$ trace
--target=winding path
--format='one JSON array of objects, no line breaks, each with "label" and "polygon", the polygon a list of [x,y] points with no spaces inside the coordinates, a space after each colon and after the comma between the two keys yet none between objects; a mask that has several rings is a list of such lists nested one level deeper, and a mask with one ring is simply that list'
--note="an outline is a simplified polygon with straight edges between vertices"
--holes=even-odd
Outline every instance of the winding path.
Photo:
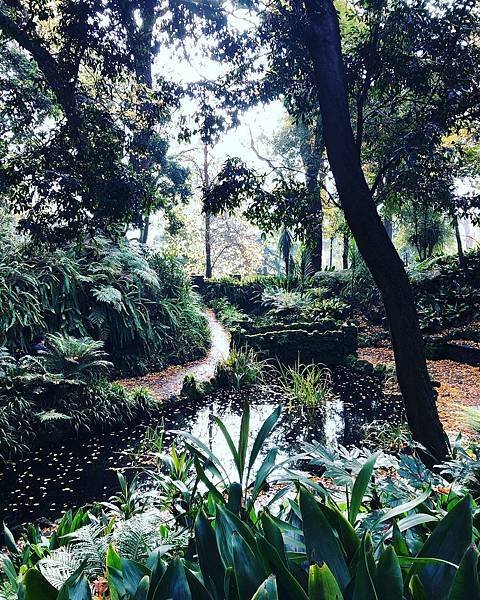
[{"label": "winding path", "polygon": [[181,365],[171,366],[160,372],[150,373],[142,377],[122,380],[118,382],[129,388],[140,386],[149,388],[153,396],[159,401],[163,401],[180,394],[185,377],[191,375],[200,381],[206,381],[214,376],[216,366],[220,360],[226,359],[229,355],[230,335],[217,319],[211,310],[207,308],[206,315],[211,335],[211,346],[206,356],[195,361]]}]

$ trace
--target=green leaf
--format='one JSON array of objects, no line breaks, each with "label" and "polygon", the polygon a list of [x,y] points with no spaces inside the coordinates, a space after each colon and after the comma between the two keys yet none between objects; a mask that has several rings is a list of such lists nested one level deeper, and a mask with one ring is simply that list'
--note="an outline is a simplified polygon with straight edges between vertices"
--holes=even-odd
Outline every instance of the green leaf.
[{"label": "green leaf", "polygon": [[234,532],[239,533],[252,548],[255,547],[255,539],[247,526],[237,517],[225,507],[219,506],[217,509],[215,533],[218,549],[223,563],[226,568],[233,565],[233,552],[232,545]]},{"label": "green leaf", "polygon": [[342,547],[345,551],[347,556],[347,560],[351,561],[358,550],[360,546],[361,541],[355,530],[351,524],[337,508],[329,506],[325,504],[319,504],[320,508],[333,528],[338,534]]},{"label": "green leaf", "polygon": [[204,580],[206,586],[219,598],[223,595],[225,571],[218,549],[215,533],[211,524],[203,511],[200,511],[195,521],[195,539],[200,567]]},{"label": "green leaf", "polygon": [[143,565],[135,561],[122,558],[121,561],[121,567],[125,589],[127,593],[133,596],[135,593],[142,579],[151,572]]},{"label": "green leaf", "polygon": [[240,460],[239,454],[229,433],[222,421],[216,416],[213,416],[214,420],[220,430],[226,441],[232,455],[237,471],[239,477],[239,481],[242,482],[243,478],[243,471],[242,466]]},{"label": "green leaf", "polygon": [[24,600],[57,600],[58,590],[51,585],[46,579],[37,569],[31,568],[26,572],[22,582],[24,589]]},{"label": "green leaf", "polygon": [[3,528],[5,544],[6,548],[14,555],[19,555],[20,551],[16,543],[13,535],[4,522]]},{"label": "green leaf", "polygon": [[275,448],[270,449],[261,465],[256,474],[254,485],[250,502],[249,503],[249,508],[254,503],[260,492],[265,484],[268,477],[275,468],[275,461],[276,463],[277,449]]},{"label": "green leaf", "polygon": [[148,590],[147,600],[152,600],[154,592],[164,574],[166,570],[166,565],[162,558],[165,551],[166,546],[164,546],[159,549],[154,550],[147,558],[147,567],[151,570],[149,592]]},{"label": "green leaf", "polygon": [[394,549],[392,546],[388,546],[381,556],[378,562],[374,577],[374,586],[379,600],[402,600],[403,594],[403,579],[399,561]]},{"label": "green leaf", "polygon": [[107,577],[110,594],[112,599],[119,600],[123,599],[126,595],[126,591],[123,578],[122,572],[114,567],[110,566],[108,569]]},{"label": "green leaf", "polygon": [[401,533],[397,523],[394,520],[393,527],[393,546],[396,552],[397,556],[409,556],[409,551],[406,543],[404,538]]},{"label": "green leaf", "polygon": [[276,578],[280,597],[289,600],[309,600],[301,586],[288,570],[274,547],[261,535],[257,535],[256,539],[259,550],[263,557],[268,563]]},{"label": "green leaf", "polygon": [[341,589],[344,590],[350,581],[350,573],[341,547],[333,529],[323,513],[314,497],[305,488],[300,487],[300,509],[303,523],[303,527],[307,556],[311,563],[320,563],[325,562],[328,566],[333,574]]},{"label": "green leaf", "polygon": [[348,515],[348,519],[351,524],[354,525],[357,516],[360,510],[363,499],[368,487],[373,471],[375,463],[377,458],[377,454],[374,454],[365,462],[357,476],[353,486],[349,510]]},{"label": "green leaf", "polygon": [[478,572],[478,562],[479,554],[473,543],[466,552],[455,575],[450,592],[448,596],[448,600],[461,600],[465,599],[472,600],[480,600],[480,586]]},{"label": "green leaf", "polygon": [[424,587],[419,578],[418,575],[414,575],[411,579],[409,583],[409,590],[413,600],[427,600],[427,598]]},{"label": "green leaf", "polygon": [[57,600],[91,600],[92,598],[90,587],[88,581],[83,573],[85,566],[83,563],[65,582],[58,593]]},{"label": "green leaf", "polygon": [[271,575],[262,583],[252,598],[252,600],[278,600],[279,597],[277,587],[276,580],[275,576]]},{"label": "green leaf", "polygon": [[235,482],[231,484],[230,483],[228,497],[227,506],[230,511],[238,516],[240,512],[242,501],[242,494],[243,492],[242,487],[239,483]]},{"label": "green leaf", "polygon": [[14,566],[12,562],[8,556],[4,555],[0,555],[0,565],[11,586],[15,589],[14,590],[18,589],[18,580],[16,571]]},{"label": "green leaf", "polygon": [[208,591],[198,577],[192,572],[188,569],[184,569],[192,597],[195,600],[212,600],[213,597]]},{"label": "green leaf", "polygon": [[432,491],[430,487],[426,491],[416,498],[395,507],[389,510],[379,519],[378,523],[381,523],[391,519],[401,514],[408,512],[417,506],[423,503],[431,494]]},{"label": "green leaf", "polygon": [[243,481],[243,475],[245,467],[246,461],[246,455],[248,446],[248,442],[250,421],[250,410],[248,402],[245,402],[243,412],[240,429],[239,444],[238,450],[238,454],[240,469],[240,481]]},{"label": "green leaf", "polygon": [[[235,575],[232,567],[228,567],[225,571],[224,590],[224,596],[225,600],[238,600],[238,591],[236,583]],[[219,597],[223,600],[223,596]]]},{"label": "green leaf", "polygon": [[[454,506],[437,525],[426,541],[418,555],[419,558],[438,558],[459,565],[472,540],[472,498],[468,495]],[[415,564],[412,568],[413,574],[418,573],[426,592],[427,597],[439,600],[447,598],[455,573],[455,568],[445,564],[428,564],[419,569]]]},{"label": "green leaf", "polygon": [[147,600],[150,583],[149,577],[146,574],[141,580],[134,595],[133,600]]},{"label": "green leaf", "polygon": [[308,594],[309,600],[343,600],[343,595],[332,573],[325,563],[321,566],[316,564],[310,566],[308,582]]},{"label": "green leaf", "polygon": [[254,554],[252,550],[239,534],[236,531],[233,535],[233,541],[232,545],[233,553],[233,563],[239,596],[240,600],[250,600],[262,582],[268,574],[263,568],[262,561]]},{"label": "green leaf", "polygon": [[379,600],[375,590],[369,563],[369,557],[367,554],[367,544],[370,546],[368,534],[363,537],[359,551],[354,580],[354,586],[352,600]]},{"label": "green leaf", "polygon": [[197,456],[194,456],[194,464],[196,472],[199,478],[206,486],[209,491],[216,499],[218,501],[222,503],[225,501],[223,497],[217,488],[210,480],[207,476]]},{"label": "green leaf", "polygon": [[287,566],[287,559],[285,551],[285,546],[282,534],[279,528],[272,519],[268,513],[264,512],[261,515],[261,522],[265,537],[270,544],[274,546],[280,557],[283,563]]},{"label": "green leaf", "polygon": [[279,418],[282,408],[280,404],[264,422],[254,441],[250,455],[248,467],[248,476],[263,445],[265,441],[268,437],[275,426]]},{"label": "green leaf", "polygon": [[111,544],[108,545],[106,557],[106,572],[112,600],[119,600],[125,593],[125,589],[121,570],[122,566],[121,558]]},{"label": "green leaf", "polygon": [[226,479],[228,480],[228,474],[224,468],[221,462],[211,450],[200,440],[198,438],[187,432],[178,430],[173,430],[169,433],[177,435],[186,439],[190,441],[193,445],[198,447],[211,461],[215,465],[222,471]]},{"label": "green leaf", "polygon": [[185,569],[180,559],[176,558],[170,563],[156,588],[152,598],[152,600],[192,600],[192,598],[185,572]]}]

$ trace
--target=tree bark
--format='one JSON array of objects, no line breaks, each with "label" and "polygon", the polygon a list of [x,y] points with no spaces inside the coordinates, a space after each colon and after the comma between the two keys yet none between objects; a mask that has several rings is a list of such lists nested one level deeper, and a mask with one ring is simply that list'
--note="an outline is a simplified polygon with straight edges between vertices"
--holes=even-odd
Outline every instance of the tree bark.
[{"label": "tree bark", "polygon": [[327,154],[345,217],[359,249],[382,295],[389,324],[396,365],[398,381],[403,396],[407,418],[414,439],[426,447],[428,454],[423,456],[425,463],[432,465],[446,457],[449,449],[448,441],[438,416],[433,389],[427,369],[425,351],[410,283],[402,262],[384,228],[360,164],[359,152],[354,140],[349,111],[346,80],[342,54],[338,17],[332,0],[304,0],[305,11],[303,11],[304,38],[312,59],[317,92],[319,96]]},{"label": "tree bark", "polygon": [[75,105],[75,83],[67,79],[62,75],[60,67],[51,53],[44,47],[34,31],[26,31],[3,11],[3,3],[0,3],[0,30],[16,42],[31,55],[42,72],[48,85],[55,95],[67,118],[70,120],[73,114]]},{"label": "tree bark", "polygon": [[461,269],[465,269],[465,258],[462,243],[459,227],[458,219],[457,216],[454,216],[453,221],[457,246],[458,257],[459,265]]},{"label": "tree bark", "polygon": [[144,216],[144,223],[143,227],[141,231],[141,243],[143,244],[147,244],[149,232],[150,222],[150,218],[149,214],[148,214]]},{"label": "tree bark", "polygon": [[348,269],[349,244],[349,241],[350,237],[348,232],[344,232],[343,235],[343,242],[342,263],[342,268],[344,269]]},{"label": "tree bark", "polygon": [[316,217],[315,228],[311,236],[313,239],[309,246],[311,253],[311,265],[314,273],[320,272],[322,268],[323,240],[323,210],[320,185],[319,184],[319,174],[322,166],[324,149],[323,134],[321,123],[321,117],[319,113],[313,134],[313,138],[305,125],[297,125],[305,130],[301,133],[303,140],[300,146],[300,153],[305,173],[305,181],[306,187],[311,199],[310,208],[310,213]]},{"label": "tree bark", "polygon": [[153,30],[155,23],[155,0],[145,0],[140,6],[140,25],[136,19],[134,7],[130,6],[125,7],[124,21],[127,28],[132,57],[138,96],[138,104],[136,108],[138,123],[132,137],[132,143],[130,161],[135,173],[146,181],[147,185],[143,205],[143,227],[141,233],[141,243],[147,243],[149,231],[150,212],[155,202],[155,192],[153,178],[150,171],[153,163],[150,146],[152,140],[155,117],[155,107],[150,95],[153,89],[152,66],[152,50]]},{"label": "tree bark", "polygon": [[[205,274],[206,278],[212,278],[212,265],[211,242],[211,214],[207,211],[205,211],[205,239],[204,237],[205,245]],[[203,151],[204,160],[203,163],[203,181],[204,189],[207,190],[210,184],[208,164],[208,145],[204,142]]]}]

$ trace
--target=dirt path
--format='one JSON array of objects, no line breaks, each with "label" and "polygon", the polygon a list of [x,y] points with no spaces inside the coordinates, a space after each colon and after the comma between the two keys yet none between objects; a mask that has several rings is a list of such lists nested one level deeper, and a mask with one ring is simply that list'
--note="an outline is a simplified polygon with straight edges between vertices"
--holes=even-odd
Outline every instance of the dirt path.
[{"label": "dirt path", "polygon": [[[447,360],[432,360],[427,362],[432,379],[440,383],[438,390],[438,411],[445,428],[449,434],[454,435],[459,432],[469,435],[473,433],[466,423],[463,411],[463,407],[475,407],[480,408],[480,371],[479,367]],[[358,356],[375,364],[381,362],[387,364],[394,362],[393,351],[387,348],[361,348]]]},{"label": "dirt path", "polygon": [[220,324],[211,310],[207,309],[206,314],[211,334],[211,347],[206,356],[196,361],[181,365],[172,366],[160,372],[147,374],[146,376],[122,380],[118,382],[128,387],[144,386],[150,389],[154,397],[160,401],[165,400],[180,393],[185,376],[192,375],[199,381],[205,381],[213,377],[217,363],[221,360],[227,358],[229,353],[230,336],[226,329]]}]

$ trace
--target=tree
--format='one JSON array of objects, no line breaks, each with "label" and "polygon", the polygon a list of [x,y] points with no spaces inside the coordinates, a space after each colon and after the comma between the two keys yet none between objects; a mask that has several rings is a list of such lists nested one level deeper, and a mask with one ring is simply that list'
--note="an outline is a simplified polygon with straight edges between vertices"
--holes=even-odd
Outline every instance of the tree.
[{"label": "tree", "polygon": [[[410,199],[440,204],[451,199],[450,179],[443,176],[448,160],[441,141],[459,119],[471,119],[478,107],[479,46],[472,40],[478,30],[478,14],[470,0],[460,3],[444,3],[437,12],[425,1],[360,2],[360,8],[341,5],[341,23],[346,39],[349,78],[345,70],[341,48],[339,18],[330,0],[295,0],[291,3],[278,2],[262,11],[255,41],[261,41],[265,67],[263,79],[255,69],[256,93],[262,99],[283,93],[291,114],[306,115],[319,100],[322,115],[324,138],[330,165],[348,225],[382,295],[388,317],[400,385],[413,435],[438,459],[445,455],[448,445],[438,417],[410,285],[402,263],[380,219],[376,206],[409,193]],[[245,61],[233,67],[245,79]],[[350,106],[355,106],[355,137],[350,116]],[[247,59],[249,46],[239,50]],[[252,43],[251,56],[256,56]]]},{"label": "tree", "polygon": [[448,443],[438,416],[434,395],[426,364],[425,352],[411,287],[402,262],[385,230],[376,208],[372,193],[368,186],[363,173],[350,119],[345,72],[342,56],[340,31],[337,13],[331,0],[305,0],[304,5],[297,3],[298,17],[304,33],[304,39],[311,56],[320,103],[327,154],[346,219],[361,253],[382,295],[390,329],[399,383],[404,400],[408,421],[415,439],[424,445],[431,456],[429,463],[443,459],[448,451]]},{"label": "tree", "polygon": [[[0,0],[0,29],[5,50],[16,49],[34,65],[36,85],[52,99],[53,109],[24,152],[7,155],[2,166],[2,197],[13,210],[22,215],[21,226],[37,238],[60,241],[98,230],[110,235],[123,235],[127,226],[144,224],[143,239],[148,235],[148,214],[160,206],[168,212],[172,203],[187,196],[186,171],[167,158],[168,142],[159,133],[159,126],[165,123],[184,90],[160,77],[152,81],[152,63],[161,42],[169,43],[175,38],[190,34],[194,27],[215,31],[218,14],[210,8],[177,3],[166,16],[157,0],[90,0],[83,2],[68,0],[34,3],[23,0]],[[15,114],[18,107],[10,105],[11,112]],[[22,103],[18,94],[12,101]]]}]

